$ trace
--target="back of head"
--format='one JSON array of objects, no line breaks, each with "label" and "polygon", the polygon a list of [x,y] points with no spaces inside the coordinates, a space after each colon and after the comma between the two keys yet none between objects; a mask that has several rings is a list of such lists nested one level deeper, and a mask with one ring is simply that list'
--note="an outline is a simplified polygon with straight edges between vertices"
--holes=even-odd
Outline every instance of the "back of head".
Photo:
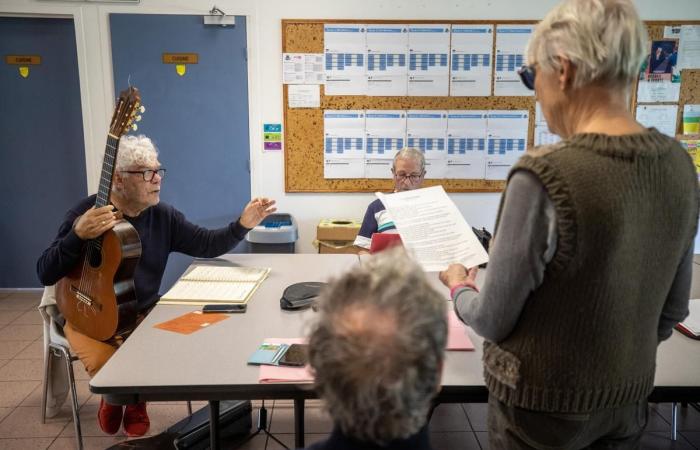
[{"label": "back of head", "polygon": [[324,400],[336,425],[348,436],[361,441],[381,445],[396,439],[405,439],[418,432],[425,423],[431,400],[438,391],[447,333],[445,302],[441,295],[430,286],[422,270],[406,256],[401,248],[381,253],[332,282],[319,299],[320,314],[309,339],[309,359],[314,370],[317,391]]},{"label": "back of head", "polygon": [[121,137],[119,144],[119,149],[117,155],[116,170],[123,170],[128,168],[145,167],[153,167],[157,162],[158,155],[157,150],[151,139],[143,135],[126,135]]},{"label": "back of head", "polygon": [[565,0],[548,13],[544,19],[538,23],[528,46],[527,54],[528,64],[536,63],[545,69],[559,70],[559,57],[567,59],[576,67],[576,75],[573,83],[576,88],[595,83],[618,87],[627,87],[638,74],[642,60],[646,54],[646,31],[631,0]]}]

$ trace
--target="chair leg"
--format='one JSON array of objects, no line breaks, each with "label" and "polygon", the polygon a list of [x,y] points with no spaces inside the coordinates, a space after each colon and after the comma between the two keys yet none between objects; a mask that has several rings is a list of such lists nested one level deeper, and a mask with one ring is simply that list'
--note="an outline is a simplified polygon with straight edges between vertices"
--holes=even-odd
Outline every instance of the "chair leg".
[{"label": "chair leg", "polygon": [[676,402],[672,402],[672,421],[671,440],[673,441],[677,441],[677,424],[678,406]]},{"label": "chair leg", "polygon": [[75,430],[77,449],[82,450],[83,448],[82,435],[79,414],[79,407],[77,397],[73,367],[74,358],[65,349],[61,347],[61,351],[63,354],[69,379],[69,385],[71,397],[73,418]]},{"label": "chair leg", "polygon": [[46,417],[47,399],[49,378],[51,371],[51,365],[53,349],[51,346],[47,346],[44,357],[44,372],[43,387],[41,407],[42,417],[42,424],[46,424]]},{"label": "chair leg", "polygon": [[191,401],[187,401],[187,405],[188,415],[192,416],[192,406]]}]

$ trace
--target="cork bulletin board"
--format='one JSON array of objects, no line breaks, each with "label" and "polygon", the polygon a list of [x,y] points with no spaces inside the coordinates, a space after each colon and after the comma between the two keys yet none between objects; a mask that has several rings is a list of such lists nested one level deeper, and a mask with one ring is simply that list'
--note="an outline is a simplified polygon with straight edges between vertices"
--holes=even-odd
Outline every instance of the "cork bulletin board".
[{"label": "cork bulletin board", "polygon": [[[323,110],[370,109],[479,110],[529,110],[528,148],[534,145],[535,103],[534,96],[442,97],[429,97],[325,96],[323,84],[321,87],[320,108],[288,108],[288,85],[283,85],[283,94],[285,161],[285,192],[364,192],[389,191],[394,187],[391,179],[325,179],[323,145],[324,123]],[[445,23],[450,24],[489,24],[496,25],[533,24],[538,21],[475,21],[435,20],[425,21],[409,20],[361,20],[283,19],[282,24],[282,53],[324,53],[324,34],[323,27],[324,23],[405,24]],[[425,187],[442,184],[447,192],[501,192],[506,182],[497,180],[433,179],[427,178],[424,183]],[[680,130],[683,105],[687,103],[700,103],[700,70],[683,70],[679,103],[679,118],[676,125]],[[665,22],[647,22],[650,39],[661,39],[665,25],[700,24],[700,21],[685,22],[681,21]],[[636,110],[636,98],[632,96],[632,111]],[[495,56],[495,38],[493,52]]]}]

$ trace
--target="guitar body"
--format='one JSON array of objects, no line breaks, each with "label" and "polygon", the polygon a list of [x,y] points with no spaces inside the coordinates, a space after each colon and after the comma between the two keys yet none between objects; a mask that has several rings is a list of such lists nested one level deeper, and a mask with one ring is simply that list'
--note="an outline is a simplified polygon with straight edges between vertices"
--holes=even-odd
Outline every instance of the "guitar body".
[{"label": "guitar body", "polygon": [[136,320],[137,308],[133,278],[134,272],[141,254],[141,243],[136,229],[126,221],[121,221],[112,229],[104,233],[101,238],[101,246],[85,246],[89,249],[83,253],[80,261],[71,272],[56,284],[57,306],[67,321],[80,332],[96,340],[105,341],[121,331],[133,326]]}]

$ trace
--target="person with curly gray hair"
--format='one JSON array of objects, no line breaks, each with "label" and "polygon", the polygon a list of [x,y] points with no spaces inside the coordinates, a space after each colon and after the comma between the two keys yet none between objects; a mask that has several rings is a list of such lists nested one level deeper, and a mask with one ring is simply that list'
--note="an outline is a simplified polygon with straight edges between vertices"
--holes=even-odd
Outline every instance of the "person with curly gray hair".
[{"label": "person with curly gray hair", "polygon": [[384,252],[357,266],[330,284],[319,299],[319,316],[312,329],[309,340],[309,361],[314,372],[316,391],[324,401],[336,426],[329,439],[311,446],[312,450],[331,449],[430,449],[426,423],[431,401],[439,390],[447,336],[446,303],[442,296],[430,285],[423,271],[405,255],[401,248]]},{"label": "person with curly gray hair", "polygon": [[629,92],[646,52],[646,33],[631,0],[567,0],[558,5],[537,25],[527,50],[528,65],[520,70],[524,84],[535,92],[551,130],[564,138],[560,143],[531,150],[512,167],[502,200],[488,270],[480,293],[475,286],[476,269],[453,263],[440,277],[451,290],[458,315],[484,338],[485,383],[489,391],[489,425],[491,449],[637,448],[647,421],[647,398],[653,388],[657,347],[687,315],[694,241],[698,220],[698,184],[693,162],[676,140],[638,124],[629,110]]}]

